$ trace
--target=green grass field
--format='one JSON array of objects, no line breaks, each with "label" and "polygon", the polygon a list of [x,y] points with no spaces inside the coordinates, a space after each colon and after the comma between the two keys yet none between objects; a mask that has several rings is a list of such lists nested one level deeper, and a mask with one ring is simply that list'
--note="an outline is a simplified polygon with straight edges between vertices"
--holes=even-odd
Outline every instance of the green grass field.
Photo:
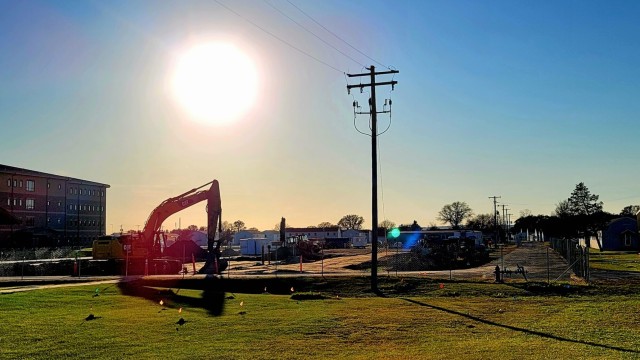
[{"label": "green grass field", "polygon": [[[423,279],[385,280],[380,284],[387,297],[378,297],[366,291],[366,279],[339,279],[325,281],[319,287],[309,282],[282,281],[272,285],[276,294],[256,293],[256,287],[247,286],[252,293],[240,293],[230,286],[221,298],[223,307],[219,316],[212,315],[202,291],[172,288],[168,290],[147,285],[137,296],[125,295],[118,285],[84,286],[0,294],[0,358],[15,359],[85,358],[188,359],[325,359],[329,358],[362,359],[567,359],[571,358],[632,359],[640,357],[640,307],[639,290],[627,287],[613,289],[557,286],[550,289],[540,286],[527,287],[522,284],[444,283],[443,287]],[[323,298],[314,300],[297,300],[283,288],[291,284],[309,292],[293,293],[303,298]],[[181,318],[187,321],[182,325],[176,324]],[[96,319],[86,320],[91,313]]]},{"label": "green grass field", "polygon": [[596,249],[590,249],[590,264],[591,268],[596,269],[620,271],[627,271],[640,272],[640,255],[636,252],[625,252],[603,251],[599,251]]}]

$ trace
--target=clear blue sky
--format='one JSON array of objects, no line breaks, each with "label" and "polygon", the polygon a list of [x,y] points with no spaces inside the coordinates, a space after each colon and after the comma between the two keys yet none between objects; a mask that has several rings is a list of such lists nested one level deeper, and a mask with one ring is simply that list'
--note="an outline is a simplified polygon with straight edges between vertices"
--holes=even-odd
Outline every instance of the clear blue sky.
[{"label": "clear blue sky", "polygon": [[[360,72],[372,62],[323,30],[286,1],[218,1],[282,39],[340,71],[315,61],[268,35],[214,1],[0,1],[0,163],[109,183],[107,223],[133,228],[144,223],[150,211],[163,200],[216,178],[220,181],[225,220],[242,219],[247,225],[270,230],[284,215],[293,226],[314,225],[352,213],[363,215],[370,227],[370,140],[354,131],[351,101],[342,72]],[[397,90],[378,88],[379,108],[385,96],[393,99],[392,127],[380,138],[381,190],[379,218],[405,224],[415,220],[424,226],[433,223],[443,204],[465,200],[477,214],[492,212],[490,196],[499,195],[515,215],[525,208],[536,214],[550,214],[558,202],[567,198],[578,182],[583,182],[604,201],[605,210],[618,213],[625,205],[640,203],[636,146],[639,125],[640,96],[640,2],[634,1],[290,1],[374,60],[399,69]],[[260,78],[258,100],[242,118],[223,127],[195,122],[171,98],[168,84],[176,58],[188,44],[220,40],[235,45],[254,61]],[[182,225],[207,223],[203,206],[197,206],[165,222],[170,229],[180,220]],[[270,3],[359,62],[349,60],[270,7]],[[367,95],[355,92],[355,99],[366,105]],[[360,117],[357,124],[366,130],[366,118]],[[380,116],[381,127],[387,125],[388,117]]]}]

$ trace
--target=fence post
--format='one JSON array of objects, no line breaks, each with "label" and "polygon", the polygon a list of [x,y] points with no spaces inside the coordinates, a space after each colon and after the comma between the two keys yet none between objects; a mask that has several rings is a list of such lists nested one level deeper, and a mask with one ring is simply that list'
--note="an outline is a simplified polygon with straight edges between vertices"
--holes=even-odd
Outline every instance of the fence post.
[{"label": "fence post", "polygon": [[589,247],[586,247],[586,267],[585,265],[586,279],[587,283],[591,282],[590,281],[590,267],[589,263],[590,259],[590,251]]},{"label": "fence post", "polygon": [[549,253],[549,248],[547,247],[546,255],[547,265],[548,284],[549,286],[550,284],[550,270]]}]

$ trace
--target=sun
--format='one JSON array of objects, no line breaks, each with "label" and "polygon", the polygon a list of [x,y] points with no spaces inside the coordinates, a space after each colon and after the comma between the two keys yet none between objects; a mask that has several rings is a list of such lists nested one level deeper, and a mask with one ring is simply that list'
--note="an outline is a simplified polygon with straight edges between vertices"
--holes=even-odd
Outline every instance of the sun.
[{"label": "sun", "polygon": [[205,43],[190,48],[178,58],[173,74],[171,84],[172,95],[182,107],[188,111],[193,119],[208,124],[224,124],[237,120],[252,107],[256,99],[258,83],[256,67],[249,57],[233,45],[226,43]]}]

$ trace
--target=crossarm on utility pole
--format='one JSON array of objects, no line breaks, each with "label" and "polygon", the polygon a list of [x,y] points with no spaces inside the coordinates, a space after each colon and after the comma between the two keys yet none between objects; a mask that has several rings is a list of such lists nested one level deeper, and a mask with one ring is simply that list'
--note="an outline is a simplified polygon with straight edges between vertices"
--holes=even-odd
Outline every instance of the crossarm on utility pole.
[{"label": "crossarm on utility pole", "polygon": [[348,85],[347,88],[348,89],[356,88],[367,87],[382,85],[390,85],[395,86],[397,83],[397,81],[389,81],[387,82],[383,82],[371,84],[371,83],[366,84]]}]

